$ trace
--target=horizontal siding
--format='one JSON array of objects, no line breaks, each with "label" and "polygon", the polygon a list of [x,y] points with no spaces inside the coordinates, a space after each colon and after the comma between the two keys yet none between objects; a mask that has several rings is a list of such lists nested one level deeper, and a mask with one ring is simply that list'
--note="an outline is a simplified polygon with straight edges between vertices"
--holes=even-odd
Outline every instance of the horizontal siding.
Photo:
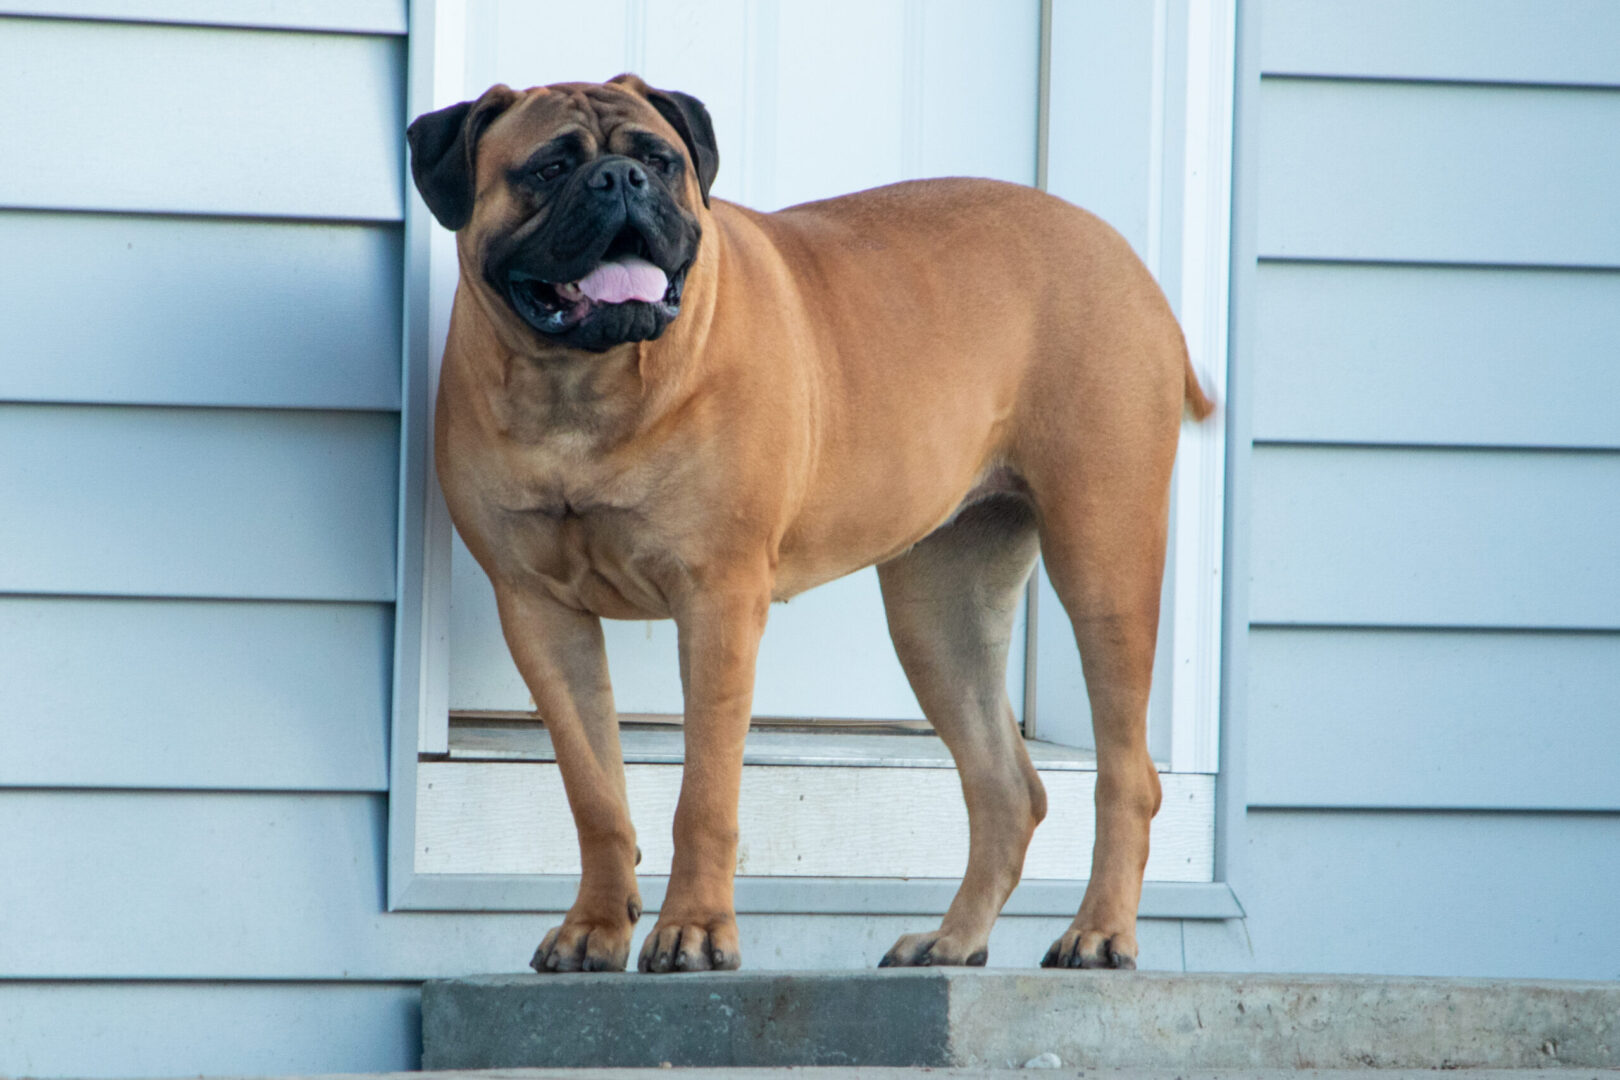
[{"label": "horizontal siding", "polygon": [[1620,7],[1592,0],[1266,0],[1242,5],[1235,195],[1234,355],[1234,425],[1255,440],[1231,460],[1235,604],[1234,713],[1226,717],[1224,874],[1248,913],[1241,927],[1188,924],[1188,968],[1614,979],[1620,972],[1614,897],[1620,894],[1620,786],[1616,780],[1620,653],[1620,425],[1613,410],[1620,296],[1620,227],[1612,193],[1620,187],[1620,90],[1620,44]]},{"label": "horizontal siding", "polygon": [[6,657],[7,677],[0,681],[0,715],[7,718],[4,755],[0,755],[0,785],[386,791],[388,703],[392,669],[393,606],[386,604],[334,604],[34,598],[0,596],[0,654]]},{"label": "horizontal siding", "polygon": [[1236,887],[1247,912],[1246,929],[1254,969],[1278,972],[1370,973],[1613,980],[1620,977],[1620,920],[1615,919],[1615,898],[1620,892],[1620,815],[1250,811],[1244,824],[1243,882]]},{"label": "horizontal siding", "polygon": [[446,924],[433,915],[385,914],[384,879],[386,796],[361,794],[177,793],[86,791],[0,791],[0,867],[0,910],[6,911],[7,933],[0,936],[0,968],[9,978],[333,979],[408,980],[480,970],[521,970],[544,928],[543,921],[520,915],[494,915]]},{"label": "horizontal siding", "polygon": [[0,400],[390,410],[399,408],[403,243],[398,225],[300,223],[158,216],[0,211],[0,317],[11,362],[0,366]]},{"label": "horizontal siding", "polygon": [[6,133],[8,160],[27,164],[0,172],[0,207],[219,214],[396,221],[402,217],[404,43],[399,37],[298,33],[0,18],[0,130]]},{"label": "horizontal siding", "polygon": [[1484,82],[1620,85],[1620,9],[1610,0],[1266,0],[1260,42],[1260,67],[1266,73]]},{"label": "horizontal siding", "polygon": [[1620,273],[1609,272],[1270,262],[1259,265],[1255,280],[1257,319],[1252,360],[1253,435],[1258,440],[1620,448]]},{"label": "horizontal siding", "polygon": [[209,982],[177,984],[0,983],[0,1074],[11,1076],[66,1076],[79,1077],[275,1075],[401,1071],[420,1067],[420,989],[413,984],[254,984]]},{"label": "horizontal siding", "polygon": [[387,601],[394,596],[398,418],[391,414],[275,412],[26,405],[0,406],[0,489],[29,512],[0,517],[0,592]]},{"label": "horizontal siding", "polygon": [[1620,810],[1620,634],[1602,634],[1258,629],[1248,641],[1248,804],[1260,806]]},{"label": "horizontal siding", "polygon": [[1516,627],[1558,629],[1620,629],[1620,559],[1616,559],[1616,538],[1620,536],[1620,454],[1605,452],[1411,450],[1258,445],[1250,461],[1252,490],[1251,621],[1264,624]]},{"label": "horizontal siding", "polygon": [[0,348],[0,488],[17,512],[0,516],[0,714],[6,748],[0,755],[0,1074],[93,1076],[363,1072],[414,1068],[420,1044],[416,980],[433,974],[520,967],[540,932],[531,917],[386,917],[383,895],[400,404],[405,16],[404,1],[37,0],[0,7],[0,27],[0,126],[13,167],[0,175]]},{"label": "horizontal siding", "polygon": [[1618,91],[1329,81],[1267,78],[1260,88],[1258,252],[1263,257],[1620,267],[1620,214],[1613,213],[1613,194],[1620,186],[1620,95]]},{"label": "horizontal siding", "polygon": [[227,6],[215,0],[30,0],[0,4],[0,15],[27,15],[75,19],[227,26],[250,28],[403,35],[407,29],[406,0],[235,0]]}]

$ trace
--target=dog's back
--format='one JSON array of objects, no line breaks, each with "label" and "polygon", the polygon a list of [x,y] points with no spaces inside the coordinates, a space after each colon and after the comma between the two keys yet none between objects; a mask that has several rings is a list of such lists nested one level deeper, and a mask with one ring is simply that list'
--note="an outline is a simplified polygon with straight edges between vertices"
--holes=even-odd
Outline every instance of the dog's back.
[{"label": "dog's back", "polygon": [[[716,201],[716,218],[740,217],[772,247],[791,275],[798,303],[808,306],[829,362],[904,367],[903,353],[926,353],[927,379],[962,378],[968,368],[989,364],[1003,371],[1046,357],[1058,365],[1101,364],[1113,367],[1128,359],[1168,369],[1164,376],[1178,385],[1194,415],[1202,419],[1213,408],[1192,373],[1179,327],[1160,289],[1123,237],[1095,215],[1037,189],[986,178],[945,178],[897,183],[764,214]],[[1133,341],[1116,343],[1099,326],[1118,326],[1126,313]],[[838,335],[844,326],[855,330],[849,339]]]}]

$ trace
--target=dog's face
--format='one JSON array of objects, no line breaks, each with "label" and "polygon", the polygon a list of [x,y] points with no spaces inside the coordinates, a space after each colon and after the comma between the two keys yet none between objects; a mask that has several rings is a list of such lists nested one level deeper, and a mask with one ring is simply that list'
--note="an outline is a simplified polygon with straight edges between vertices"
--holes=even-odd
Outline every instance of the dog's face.
[{"label": "dog's face", "polygon": [[471,286],[488,290],[502,316],[547,345],[600,352],[619,344],[657,338],[679,314],[686,275],[698,253],[708,193],[719,163],[711,123],[702,103],[687,95],[650,89],[636,76],[621,76],[605,84],[560,84],[519,93],[498,85],[476,100],[418,117],[408,129],[413,179],[431,211],[443,226],[459,233]]}]

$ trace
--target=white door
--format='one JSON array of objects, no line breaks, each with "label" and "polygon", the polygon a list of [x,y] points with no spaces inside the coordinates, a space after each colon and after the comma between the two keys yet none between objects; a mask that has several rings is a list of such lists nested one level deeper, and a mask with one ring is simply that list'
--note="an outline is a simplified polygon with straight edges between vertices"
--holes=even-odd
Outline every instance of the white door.
[{"label": "white door", "polygon": [[[904,179],[948,175],[990,176],[1033,185],[1037,178],[1041,45],[1040,0],[784,0],[632,0],[591,4],[489,0],[471,4],[467,15],[467,98],[500,81],[518,88],[561,81],[600,81],[633,70],[654,86],[685,91],[703,100],[712,114],[722,159],[714,194],[764,211]],[[762,716],[893,720],[922,718],[887,637],[875,572],[870,569],[773,607],[760,653],[754,711]],[[450,705],[453,710],[530,710],[530,699],[501,638],[489,582],[457,538],[453,550],[450,612]],[[673,623],[607,623],[606,629],[615,694],[621,714],[679,714],[682,710]],[[1021,616],[1008,676],[1015,709],[1023,709],[1024,639]]]}]

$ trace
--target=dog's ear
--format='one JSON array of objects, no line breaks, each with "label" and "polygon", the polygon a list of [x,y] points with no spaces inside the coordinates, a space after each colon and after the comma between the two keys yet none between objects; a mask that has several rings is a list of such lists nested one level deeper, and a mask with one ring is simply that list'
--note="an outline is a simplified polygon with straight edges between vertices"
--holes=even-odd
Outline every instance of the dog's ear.
[{"label": "dog's ear", "polygon": [[710,188],[718,172],[719,156],[711,119],[705,105],[698,99],[684,92],[659,90],[650,87],[635,74],[623,74],[609,81],[613,84],[624,85],[640,93],[682,137],[696,169],[703,202],[706,208],[710,202]]},{"label": "dog's ear", "polygon": [[465,102],[419,116],[407,129],[413,180],[425,203],[441,225],[453,232],[462,228],[471,218],[474,194],[474,169],[476,144],[484,129],[517,99],[518,95],[505,85],[496,85],[484,93],[477,101]]},{"label": "dog's ear", "polygon": [[696,167],[702,199],[706,208],[710,203],[710,189],[718,171],[719,156],[711,119],[705,106],[699,99],[681,92],[648,89],[648,100],[682,137]]}]

